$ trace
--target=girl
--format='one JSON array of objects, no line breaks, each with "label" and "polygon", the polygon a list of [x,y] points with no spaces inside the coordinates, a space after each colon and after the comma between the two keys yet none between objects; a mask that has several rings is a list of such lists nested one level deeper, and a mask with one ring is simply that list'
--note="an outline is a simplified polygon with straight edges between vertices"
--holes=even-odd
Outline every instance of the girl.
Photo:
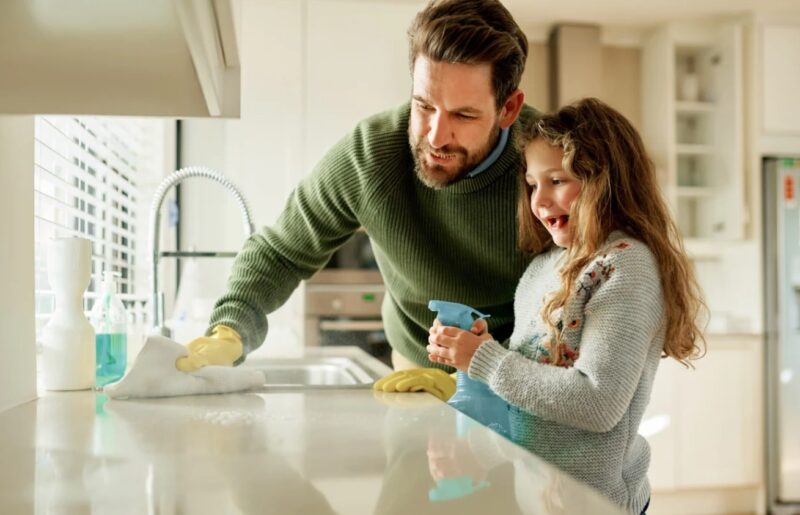
[{"label": "girl", "polygon": [[685,364],[700,356],[704,341],[696,320],[704,305],[675,224],[658,189],[654,168],[635,129],[622,115],[597,99],[585,99],[539,119],[521,137],[527,167],[521,177],[519,216],[519,244],[523,252],[538,254],[520,279],[515,299],[515,328],[507,350],[494,339],[480,320],[471,332],[435,323],[430,330],[428,352],[432,361],[456,367],[488,385],[509,404],[513,440],[598,489],[632,513],[643,513],[650,499],[646,475],[649,462],[649,445],[637,432],[661,357],[671,357]]}]

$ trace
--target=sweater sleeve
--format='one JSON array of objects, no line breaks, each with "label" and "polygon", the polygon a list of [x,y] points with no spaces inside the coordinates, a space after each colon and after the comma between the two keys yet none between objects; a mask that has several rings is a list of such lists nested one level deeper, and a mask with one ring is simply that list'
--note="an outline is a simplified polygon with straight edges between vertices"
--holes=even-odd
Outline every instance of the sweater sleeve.
[{"label": "sweater sleeve", "polygon": [[325,265],[334,251],[346,242],[360,225],[357,214],[362,194],[365,150],[360,126],[328,152],[309,177],[302,181],[291,194],[281,215],[273,226],[264,228],[249,238],[236,258],[228,281],[227,292],[215,303],[207,333],[220,323],[234,328],[242,336],[245,355],[261,345],[267,333],[267,315],[284,304],[301,280],[308,278]]},{"label": "sweater sleeve", "polygon": [[[479,347],[470,365],[469,375],[485,382],[497,393],[509,402],[542,418],[591,432],[607,432],[614,428],[627,411],[642,374],[647,356],[658,332],[662,330],[663,304],[660,280],[654,257],[644,245],[637,244],[624,251],[609,254],[604,264],[614,271],[595,290],[585,306],[579,357],[571,368],[566,368],[535,362],[516,352],[507,350],[494,341],[487,341]],[[594,261],[586,272],[591,274]]]}]

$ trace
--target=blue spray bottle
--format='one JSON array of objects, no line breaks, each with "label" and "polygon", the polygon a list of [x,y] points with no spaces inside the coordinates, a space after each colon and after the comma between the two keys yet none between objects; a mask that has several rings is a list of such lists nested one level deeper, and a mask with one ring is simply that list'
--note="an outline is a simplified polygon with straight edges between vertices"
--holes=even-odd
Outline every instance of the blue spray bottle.
[{"label": "blue spray bottle", "polygon": [[[509,438],[510,432],[509,426],[508,405],[505,400],[496,395],[485,383],[471,379],[466,372],[458,371],[456,377],[456,393],[449,399],[448,404],[474,420],[490,428],[504,437]],[[470,330],[475,320],[486,318],[490,316],[464,304],[438,300],[431,300],[428,306],[431,311],[437,312],[437,318],[443,325],[456,327],[466,330]],[[469,431],[470,421],[462,417],[458,418],[459,427],[458,432],[461,437]]]},{"label": "blue spray bottle", "polygon": [[[493,392],[486,384],[470,379],[467,373],[458,370],[456,377],[456,392],[447,402],[460,412],[457,418],[457,436],[463,439],[477,421],[505,437],[509,438],[509,427],[507,403]],[[438,300],[431,300],[428,306],[431,311],[437,312],[437,318],[443,325],[456,327],[466,330],[470,330],[475,320],[486,318],[490,316],[463,304]],[[430,489],[428,495],[430,501],[435,502],[447,501],[468,496],[491,485],[485,480],[477,482],[471,477],[466,475],[459,477],[439,479],[435,488]]]}]

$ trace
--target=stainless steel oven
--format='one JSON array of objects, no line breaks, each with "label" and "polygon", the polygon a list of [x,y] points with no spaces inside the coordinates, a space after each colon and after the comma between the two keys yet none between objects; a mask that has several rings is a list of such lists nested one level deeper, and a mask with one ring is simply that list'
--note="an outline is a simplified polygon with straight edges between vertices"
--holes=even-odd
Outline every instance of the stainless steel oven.
[{"label": "stainless steel oven", "polygon": [[382,279],[374,260],[368,238],[364,232],[359,231],[333,256],[328,265],[305,283],[305,335],[306,345],[356,345],[391,367],[391,350],[386,339],[381,318],[381,305],[385,291]]}]

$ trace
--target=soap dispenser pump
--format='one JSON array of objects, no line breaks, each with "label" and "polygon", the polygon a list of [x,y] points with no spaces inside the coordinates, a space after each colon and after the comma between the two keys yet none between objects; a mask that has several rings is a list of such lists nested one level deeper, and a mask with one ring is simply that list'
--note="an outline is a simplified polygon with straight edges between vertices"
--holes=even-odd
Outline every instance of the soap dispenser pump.
[{"label": "soap dispenser pump", "polygon": [[127,313],[123,304],[117,295],[117,285],[115,279],[120,273],[105,271],[103,275],[102,286],[90,315],[90,319],[96,334],[96,381],[95,386],[100,387],[119,380],[124,375],[127,363]]}]

